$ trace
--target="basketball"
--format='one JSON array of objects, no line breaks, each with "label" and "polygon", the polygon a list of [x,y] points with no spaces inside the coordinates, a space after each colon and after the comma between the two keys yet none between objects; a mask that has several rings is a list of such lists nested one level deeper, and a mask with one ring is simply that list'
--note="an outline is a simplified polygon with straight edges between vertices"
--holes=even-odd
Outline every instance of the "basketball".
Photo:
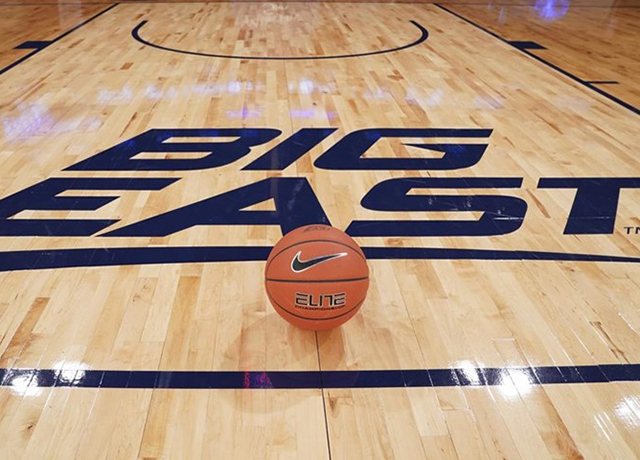
[{"label": "basketball", "polygon": [[268,257],[265,272],[265,286],[268,297],[275,310],[288,322],[300,328],[310,330],[326,330],[335,328],[345,323],[357,313],[365,300],[369,284],[369,269],[363,252],[355,241],[345,233],[331,226],[314,224],[298,228],[285,235],[274,247]]}]

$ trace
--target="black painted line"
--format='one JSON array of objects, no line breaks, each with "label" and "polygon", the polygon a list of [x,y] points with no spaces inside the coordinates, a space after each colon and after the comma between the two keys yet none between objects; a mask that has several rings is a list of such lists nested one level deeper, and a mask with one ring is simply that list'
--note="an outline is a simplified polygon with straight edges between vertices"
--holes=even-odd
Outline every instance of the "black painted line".
[{"label": "black painted line", "polygon": [[86,388],[149,389],[314,389],[349,388],[408,388],[431,387],[476,387],[505,386],[521,391],[533,386],[544,385],[629,382],[640,382],[640,364],[599,364],[595,365],[477,368],[365,370],[357,371],[346,370],[330,371],[320,369],[316,371],[142,371],[51,369],[30,369],[0,368],[0,386],[13,388],[17,391],[24,391],[29,388],[65,387]]},{"label": "black painted line", "polygon": [[438,3],[432,4],[445,11],[491,35],[492,36],[538,61],[544,64],[580,84],[596,92],[619,105],[640,116],[640,109],[616,97],[578,77],[550,62],[525,49],[521,49],[516,46],[513,46],[510,42],[499,35],[484,27],[445,7]]},{"label": "black painted line", "polygon": [[16,66],[25,61],[42,50],[43,49],[34,49],[34,50],[24,56],[16,61],[10,64],[2,69],[0,69],[0,75],[1,75],[8,71],[12,68]]},{"label": "black painted line", "polygon": [[617,81],[587,81],[585,82],[591,85],[596,84],[602,85],[603,84],[619,84],[619,82]]},{"label": "black painted line", "polygon": [[26,41],[13,48],[15,49],[41,49],[51,44],[51,40],[42,40],[40,41]]},{"label": "black painted line", "polygon": [[[109,1],[103,2],[88,2],[76,3],[70,2],[48,3],[4,3],[0,4],[0,7],[6,7],[27,6],[48,6],[71,5],[77,6],[90,5],[110,5],[113,3]],[[139,1],[135,2],[135,1],[131,3],[140,3]]]},{"label": "black painted line", "polygon": [[[444,5],[479,6],[510,6],[534,8],[536,4],[522,4],[500,3],[488,3],[490,2],[478,3],[448,2]],[[180,4],[184,3],[191,4],[195,2],[187,0],[182,1],[176,0],[165,1],[159,0],[124,0],[119,3],[134,4]],[[588,8],[605,8],[609,9],[628,8],[640,8],[640,6],[619,6],[613,5],[609,6],[597,5],[571,5],[571,9]],[[413,1],[403,1],[395,3],[397,5],[428,5],[435,4],[435,2]],[[323,3],[327,0],[310,0],[303,2],[299,1],[291,2],[292,3]],[[377,4],[388,5],[390,1],[374,1],[365,3],[369,4]],[[346,0],[339,3],[357,4],[362,2],[358,0]],[[216,3],[218,2],[207,1],[203,3]],[[240,2],[243,3],[251,3],[249,2]]]},{"label": "black painted line", "polygon": [[[0,272],[8,271],[137,265],[180,263],[245,262],[261,262],[266,261],[272,246],[183,246],[181,247],[130,247],[54,249],[0,252]],[[545,252],[538,251],[412,247],[364,247],[363,250],[368,260],[472,260],[495,261],[542,261],[640,263],[640,257],[571,253]]]},{"label": "black painted line", "polygon": [[61,35],[51,40],[48,46],[37,49],[19,59],[0,70],[0,76],[20,64],[49,46],[64,38],[68,35],[82,27],[100,16],[106,13],[117,6],[120,3],[115,3],[110,6],[104,10],[91,17],[67,31]]},{"label": "black painted line", "polygon": [[[444,3],[440,2],[439,3],[444,5],[467,6],[482,6],[486,7],[493,6],[518,7],[529,8],[535,8],[536,4],[522,4],[500,3],[492,3],[488,2],[480,3],[448,2]],[[609,6],[601,5],[584,5],[570,5],[571,10],[583,8],[594,8],[613,9],[636,8],[640,8],[640,6],[625,6],[607,5]],[[406,3],[411,4],[437,4],[434,2],[430,3],[416,2],[402,2],[401,5]],[[131,0],[132,3],[140,3],[133,0]]]},{"label": "black painted line", "polygon": [[[72,2],[38,3],[6,3],[0,4],[0,7],[21,6],[47,6],[70,5],[78,6],[79,5],[101,5],[112,4],[106,0],[105,2],[84,2],[81,4]],[[499,6],[512,7],[535,8],[535,4],[490,3],[491,2],[477,3],[451,2],[447,2],[443,5],[468,6]],[[147,4],[193,4],[193,1],[168,1],[146,0],[124,0],[117,3],[142,5]],[[621,5],[571,5],[572,10],[583,8],[595,8],[615,10],[616,9],[635,9],[640,8],[640,6],[628,5],[629,6]],[[436,4],[433,2],[423,2],[417,1],[407,2],[403,1],[396,4],[403,5],[425,5]],[[367,2],[367,4],[389,4],[389,2],[380,1],[382,2]],[[315,0],[313,1],[307,1],[304,3],[322,3],[326,0]],[[340,3],[362,3],[356,0],[354,1],[343,1]],[[203,2],[206,3],[217,3],[215,2]],[[294,3],[302,3],[300,2],[291,2]]]},{"label": "black painted line", "polygon": [[538,50],[544,50],[548,49],[536,42],[530,41],[528,41],[508,40],[507,42],[511,45],[521,50],[535,49]]},{"label": "black painted line", "polygon": [[251,60],[320,60],[350,58],[371,56],[395,52],[407,49],[418,45],[427,40],[429,34],[425,28],[415,21],[409,21],[421,31],[421,36],[413,42],[402,46],[390,49],[362,53],[326,56],[293,57],[282,57],[274,56],[270,57],[248,56],[243,56],[196,52],[192,51],[175,49],[152,43],[140,37],[139,33],[141,28],[149,21],[143,20],[131,32],[133,38],[137,41],[143,44],[160,50],[182,54],[204,57],[232,59]]}]

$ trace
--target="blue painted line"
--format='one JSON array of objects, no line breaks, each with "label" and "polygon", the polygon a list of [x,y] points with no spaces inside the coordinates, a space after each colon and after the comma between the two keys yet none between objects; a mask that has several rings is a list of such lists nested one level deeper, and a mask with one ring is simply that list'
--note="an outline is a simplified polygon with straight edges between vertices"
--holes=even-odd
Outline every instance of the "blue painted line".
[{"label": "blue painted line", "polygon": [[[196,246],[194,247],[128,247],[11,251],[0,252],[0,272],[9,271],[111,266],[181,263],[242,262],[257,261],[265,261],[272,248],[268,246]],[[521,250],[499,250],[477,249],[401,247],[362,247],[368,260],[475,260],[498,261],[521,261],[525,260],[542,261],[640,263],[640,257],[590,254],[549,252]]]},{"label": "blue painted line", "polygon": [[[9,7],[22,6],[20,7],[29,6],[50,6],[71,5],[78,6],[78,2],[51,2],[47,3],[4,3],[0,4],[0,7]],[[108,1],[103,1],[101,2],[82,2],[82,5],[107,5],[112,3]],[[135,3],[136,0],[133,0],[132,3]]]},{"label": "blue painted line", "polygon": [[52,43],[53,42],[49,40],[47,41],[26,41],[15,47],[14,49],[35,49],[39,50],[44,48]]},{"label": "blue painted line", "polygon": [[[52,44],[62,39],[71,33],[77,30],[85,25],[90,22],[114,8],[119,4],[115,3],[104,10],[89,18],[76,26],[50,41],[44,46],[35,49],[31,52],[16,61],[1,69],[0,70],[0,76],[28,59]],[[29,43],[39,43],[43,44],[44,42],[26,42]]]},{"label": "blue painted line", "polygon": [[165,371],[67,370],[61,371],[50,369],[0,369],[0,385],[6,387],[73,387],[78,388],[159,389],[295,389],[447,387],[522,385],[524,378],[531,385],[602,383],[640,381],[640,364],[603,364],[583,366],[557,366],[485,368],[421,369],[395,370],[332,371]]},{"label": "blue painted line", "polygon": [[310,56],[306,57],[290,56],[285,56],[281,57],[275,56],[265,56],[267,57],[253,56],[229,55],[225,54],[207,53],[176,49],[152,43],[144,39],[140,35],[140,30],[148,21],[143,19],[131,32],[133,38],[140,43],[163,51],[203,57],[231,59],[252,60],[314,60],[337,59],[359,57],[371,56],[401,51],[418,45],[426,41],[429,35],[427,29],[415,21],[411,20],[409,22],[415,26],[421,33],[420,37],[414,41],[405,45],[389,49],[368,52],[349,54],[322,56]]},{"label": "blue painted line", "polygon": [[534,59],[544,64],[580,84],[596,92],[619,105],[640,116],[640,109],[622,100],[584,80],[578,77],[556,65],[523,48],[517,46],[502,37],[501,36],[440,4],[434,3],[435,6],[447,12],[485,32],[501,41],[514,47]]},{"label": "blue painted line", "polygon": [[507,41],[509,44],[523,51],[526,50],[531,49],[546,50],[547,48],[535,42],[531,41]]}]

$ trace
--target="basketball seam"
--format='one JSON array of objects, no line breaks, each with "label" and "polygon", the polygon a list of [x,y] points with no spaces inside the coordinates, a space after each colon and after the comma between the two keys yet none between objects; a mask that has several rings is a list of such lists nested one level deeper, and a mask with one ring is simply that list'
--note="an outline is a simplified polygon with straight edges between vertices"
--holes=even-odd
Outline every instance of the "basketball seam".
[{"label": "basketball seam", "polygon": [[368,280],[369,276],[364,277],[355,278],[347,279],[341,279],[319,280],[291,280],[281,279],[265,278],[265,281],[279,282],[288,283],[319,283],[342,282],[353,282],[357,281]]},{"label": "basketball seam", "polygon": [[328,318],[309,318],[301,316],[292,312],[280,305],[270,293],[267,285],[267,293],[274,306],[291,315],[303,320],[312,321],[326,321],[336,319],[346,315],[359,307],[366,299],[366,292],[364,297],[352,308],[346,312],[342,313],[339,315]]},{"label": "basketball seam", "polygon": [[267,264],[265,268],[265,273],[273,261],[281,254],[285,251],[296,246],[308,243],[319,242],[329,242],[333,243],[350,248],[360,257],[366,262],[366,258],[360,253],[361,249],[360,248],[356,249],[350,245],[337,241],[333,240],[321,239],[316,240],[308,240],[296,243],[286,247],[281,250],[276,254],[273,257]]}]

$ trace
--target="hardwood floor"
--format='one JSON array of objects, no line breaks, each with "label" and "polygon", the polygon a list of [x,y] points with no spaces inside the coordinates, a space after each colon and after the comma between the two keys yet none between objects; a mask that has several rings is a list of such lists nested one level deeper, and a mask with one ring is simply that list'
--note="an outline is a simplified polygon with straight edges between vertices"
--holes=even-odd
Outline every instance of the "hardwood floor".
[{"label": "hardwood floor", "polygon": [[[585,0],[548,22],[534,6],[391,3],[136,3],[0,6],[0,67],[5,68],[31,51],[11,51],[21,42],[50,40],[71,31],[0,75],[0,432],[0,458],[616,458],[640,456],[640,185],[638,118],[638,8]],[[360,313],[340,329],[316,333],[295,329],[276,314],[263,291],[264,261],[269,250],[288,228],[322,220],[350,233],[366,251],[371,273],[370,293]],[[506,41],[533,41],[547,49],[528,51],[548,62],[541,62]],[[618,84],[592,84],[614,96],[610,98],[584,83],[614,79]]]},{"label": "hardwood floor", "polygon": [[568,3],[564,6],[538,7],[506,6],[448,5],[451,10],[498,34],[507,40],[520,40],[533,41],[547,49],[530,51],[535,54],[577,76],[585,81],[594,82],[595,86],[636,107],[640,106],[640,95],[635,75],[640,71],[640,51],[633,44],[640,31],[640,8],[635,7],[601,8],[572,8]]}]

